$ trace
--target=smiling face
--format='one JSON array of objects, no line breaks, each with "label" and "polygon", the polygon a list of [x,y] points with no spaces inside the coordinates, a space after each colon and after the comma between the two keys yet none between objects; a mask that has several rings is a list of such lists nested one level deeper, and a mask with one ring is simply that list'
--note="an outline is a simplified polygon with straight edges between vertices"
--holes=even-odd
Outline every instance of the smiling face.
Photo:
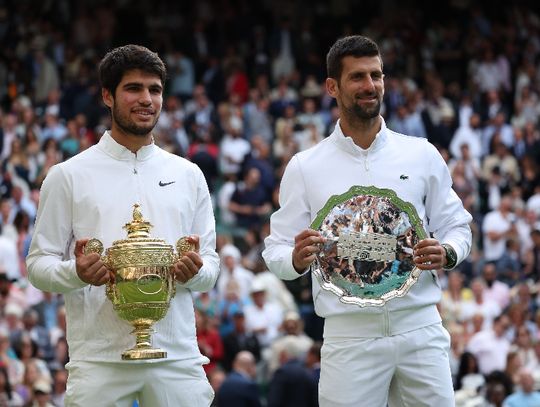
[{"label": "smiling face", "polygon": [[363,121],[372,119],[378,117],[380,110],[384,93],[384,76],[382,70],[381,59],[377,56],[357,57],[351,56],[347,56],[342,59],[342,71],[339,80],[331,78],[327,78],[327,89],[330,95],[335,98],[341,111],[344,120],[351,121]]},{"label": "smiling face", "polygon": [[111,109],[112,121],[112,129],[113,137],[122,139],[135,137],[142,138],[150,137],[150,133],[156,124],[162,107],[163,99],[163,87],[159,76],[137,69],[126,71],[117,87],[114,95],[107,89],[103,88],[102,93],[104,103]]}]

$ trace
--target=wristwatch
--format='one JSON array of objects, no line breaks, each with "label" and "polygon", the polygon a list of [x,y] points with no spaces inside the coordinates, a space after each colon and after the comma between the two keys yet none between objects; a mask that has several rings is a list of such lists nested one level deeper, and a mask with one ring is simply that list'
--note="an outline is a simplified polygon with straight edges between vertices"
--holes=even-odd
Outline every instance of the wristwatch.
[{"label": "wristwatch", "polygon": [[447,262],[445,266],[443,268],[447,270],[453,269],[456,266],[457,262],[457,255],[455,251],[452,247],[452,246],[444,242],[441,246],[445,249],[446,262]]}]

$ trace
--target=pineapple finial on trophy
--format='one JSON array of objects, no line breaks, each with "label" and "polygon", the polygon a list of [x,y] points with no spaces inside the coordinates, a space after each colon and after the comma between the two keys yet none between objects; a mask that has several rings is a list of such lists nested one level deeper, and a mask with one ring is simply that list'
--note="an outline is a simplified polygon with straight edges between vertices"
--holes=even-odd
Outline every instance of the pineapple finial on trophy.
[{"label": "pineapple finial on trophy", "polygon": [[124,226],[128,233],[128,238],[149,238],[150,229],[154,226],[148,222],[144,220],[142,213],[140,209],[140,204],[136,203],[133,206],[133,212],[132,216],[133,220],[129,223]]}]

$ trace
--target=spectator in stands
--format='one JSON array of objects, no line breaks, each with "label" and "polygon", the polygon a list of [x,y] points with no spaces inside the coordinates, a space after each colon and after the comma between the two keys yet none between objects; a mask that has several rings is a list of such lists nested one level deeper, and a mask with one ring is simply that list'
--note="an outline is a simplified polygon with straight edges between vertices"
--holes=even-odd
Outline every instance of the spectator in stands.
[{"label": "spectator in stands", "polygon": [[484,259],[487,261],[495,262],[501,258],[506,248],[507,239],[515,236],[517,232],[514,225],[516,220],[512,207],[513,203],[511,196],[505,194],[502,198],[497,210],[489,212],[485,217],[482,224],[484,249]]},{"label": "spectator in stands", "polygon": [[507,355],[504,373],[511,381],[514,386],[519,383],[519,374],[523,367],[523,363],[521,358],[515,348],[511,347]]},{"label": "spectator in stands", "polygon": [[195,315],[197,342],[201,353],[209,359],[209,363],[205,364],[204,367],[206,374],[212,370],[221,363],[224,353],[223,343],[218,331],[212,325],[210,319],[206,313],[199,309],[195,309]]},{"label": "spectator in stands", "polygon": [[50,382],[46,381],[47,380],[39,379],[33,386],[33,391],[34,401],[31,407],[56,407],[51,402],[51,394],[52,388]]},{"label": "spectator in stands", "polygon": [[524,324],[516,328],[514,343],[515,345],[515,350],[518,355],[522,366],[531,371],[537,370],[540,366],[533,346],[532,336],[526,324]]},{"label": "spectator in stands", "polygon": [[220,249],[221,271],[217,284],[217,290],[219,298],[221,299],[225,297],[228,285],[230,281],[235,281],[237,285],[239,299],[242,303],[249,298],[250,291],[253,279],[253,273],[242,266],[241,261],[242,257],[239,249],[232,244],[226,244]]},{"label": "spectator in stands", "polygon": [[194,293],[194,305],[195,309],[202,311],[209,319],[209,324],[214,327],[218,325],[220,321],[216,321],[218,317],[218,302],[216,298],[215,292],[206,292]]},{"label": "spectator in stands", "polygon": [[23,400],[18,393],[14,392],[11,385],[7,371],[6,366],[0,366],[0,405],[8,407],[23,407]]},{"label": "spectator in stands", "polygon": [[[29,216],[30,223],[33,223],[36,215],[37,209],[35,204],[30,198],[29,189],[23,184],[18,183],[14,183],[12,191],[12,199],[11,203],[13,216],[16,215],[19,211],[23,211]],[[15,216],[11,217],[14,221]]]},{"label": "spectator in stands", "polygon": [[459,366],[456,378],[454,385],[455,390],[459,390],[465,388],[478,387],[478,384],[482,385],[484,383],[484,379],[479,371],[478,363],[477,359],[475,355],[466,351],[462,353],[460,360]]},{"label": "spectator in stands", "polygon": [[15,387],[19,385],[22,382],[25,371],[25,366],[16,356],[10,344],[9,331],[3,326],[0,330],[0,367],[6,370],[8,381],[11,386],[12,391],[15,391]]},{"label": "spectator in stands", "polygon": [[398,106],[395,114],[388,124],[389,128],[399,133],[417,137],[427,138],[427,136],[424,124],[419,115],[413,110],[412,111],[413,105],[411,102],[406,102]]},{"label": "spectator in stands", "polygon": [[0,234],[0,295],[2,290],[1,285],[8,283],[5,279],[15,281],[19,279],[24,275],[21,271],[20,255],[19,250],[20,245],[18,232],[15,228],[17,241],[14,241],[6,236]]},{"label": "spectator in stands", "polygon": [[316,382],[318,383],[320,376],[320,372],[321,352],[322,342],[317,341],[312,344],[306,356],[305,363],[308,368],[312,373],[314,377]]},{"label": "spectator in stands", "polygon": [[306,367],[304,361],[306,352],[295,339],[294,336],[286,336],[282,347],[280,348],[278,356],[279,362],[279,368],[273,373],[269,384],[268,395],[268,407],[314,407],[318,406],[318,395],[317,382],[311,371]]},{"label": "spectator in stands", "polygon": [[490,177],[494,168],[499,168],[504,181],[504,184],[510,186],[514,185],[520,181],[521,175],[518,163],[516,159],[511,153],[508,146],[505,145],[500,139],[497,132],[492,141],[493,148],[493,152],[485,157],[482,166],[482,172],[484,179],[488,180]]},{"label": "spectator in stands", "polygon": [[18,178],[26,183],[25,187],[30,188],[34,183],[37,171],[37,167],[33,166],[34,163],[30,161],[28,155],[24,149],[22,140],[16,137],[12,142],[10,153],[2,165],[5,171],[11,175],[11,178]]},{"label": "spectator in stands", "polygon": [[[215,394],[217,395],[222,385],[226,378],[226,373],[222,368],[218,366],[211,371],[208,375],[208,379],[211,386]],[[215,396],[210,407],[218,407],[217,400]]]},{"label": "spectator in stands", "polygon": [[484,280],[480,278],[474,278],[470,284],[473,297],[472,301],[465,304],[464,303],[463,316],[466,320],[471,320],[474,316],[478,314],[482,315],[483,324],[481,329],[486,329],[490,328],[494,319],[500,314],[502,310],[498,303],[491,299],[486,298],[485,291],[486,286]]},{"label": "spectator in stands", "polygon": [[28,359],[24,364],[24,373],[22,381],[15,386],[17,393],[22,397],[25,402],[25,405],[32,405],[32,402],[35,401],[35,388],[34,386],[38,383],[45,383],[50,387],[50,376],[47,371],[47,375],[44,375],[38,366],[38,359]]},{"label": "spectator in stands", "polygon": [[510,350],[510,342],[505,335],[510,325],[510,321],[505,314],[501,314],[494,319],[492,327],[481,331],[472,336],[467,346],[467,350],[473,354],[478,359],[479,371],[486,376],[496,370],[505,370],[507,355]]},{"label": "spectator in stands", "polygon": [[504,400],[503,407],[519,407],[539,405],[540,403],[540,392],[535,390],[534,385],[534,378],[531,372],[527,369],[523,369],[519,376],[519,389],[513,393]]},{"label": "spectator in stands", "polygon": [[233,368],[220,387],[216,397],[219,406],[227,406],[260,407],[261,405],[259,390],[255,381],[256,373],[256,365],[254,356],[248,351],[241,351],[235,356],[233,364]]},{"label": "spectator in stands", "polygon": [[46,328],[50,332],[58,326],[58,310],[63,304],[63,298],[55,293],[47,292],[43,292],[43,299],[31,307],[37,312],[38,318],[38,325]]},{"label": "spectator in stands", "polygon": [[525,275],[531,277],[535,281],[540,281],[540,228],[537,229],[532,230],[530,234],[533,242],[533,246],[527,254],[525,262]]},{"label": "spectator in stands", "polygon": [[9,277],[6,271],[0,267],[0,295],[1,303],[4,304],[13,303],[20,307],[23,311],[27,306],[27,300],[23,291],[15,284],[13,279]]},{"label": "spectator in stands", "polygon": [[270,347],[270,350],[268,364],[268,373],[272,376],[281,364],[280,359],[281,352],[287,345],[295,348],[299,355],[299,360],[304,360],[309,350],[313,344],[313,340],[306,335],[303,330],[303,325],[301,320],[299,314],[293,311],[290,311],[285,314],[280,332],[280,336],[274,340]]},{"label": "spectator in stands", "polygon": [[193,91],[192,100],[185,104],[186,117],[185,120],[185,128],[192,139],[203,138],[204,135],[212,135],[220,127],[226,124],[221,122],[221,126],[214,106],[207,96],[204,86],[199,84],[195,86]]},{"label": "spectator in stands", "polygon": [[259,170],[261,178],[261,184],[264,188],[269,196],[271,195],[275,187],[276,183],[274,172],[275,171],[273,161],[271,154],[270,144],[265,141],[260,135],[254,135],[251,140],[251,151],[245,157],[242,166],[244,173],[249,169],[253,167],[257,168]]},{"label": "spectator in stands", "polygon": [[477,160],[481,158],[482,154],[482,143],[481,120],[479,114],[473,112],[470,117],[466,126],[462,126],[457,129],[452,138],[449,149],[453,157],[458,158],[462,158],[461,146],[465,144],[468,145],[470,155],[472,158]]},{"label": "spectator in stands", "polygon": [[68,374],[67,370],[62,368],[54,371],[53,376],[53,386],[51,396],[51,400],[53,404],[57,407],[64,407],[65,403],[64,403]]},{"label": "spectator in stands", "polygon": [[244,309],[246,320],[246,327],[249,332],[253,332],[256,336],[262,348],[268,348],[278,335],[279,328],[283,321],[283,310],[276,304],[267,301],[266,291],[266,287],[259,282],[253,282],[251,289],[251,298],[253,303],[248,305]]},{"label": "spectator in stands", "polygon": [[248,303],[248,298],[240,299],[240,292],[238,282],[233,279],[226,284],[223,296],[218,305],[218,320],[220,334],[222,338],[233,332],[235,328],[234,320],[233,316],[237,313],[242,311],[244,306]]},{"label": "spectator in stands", "polygon": [[302,102],[302,109],[297,116],[297,123],[306,128],[312,126],[314,132],[317,140],[321,140],[324,135],[325,125],[322,117],[317,108],[316,101],[312,98],[304,98]]},{"label": "spectator in stands", "polygon": [[42,137],[44,141],[50,138],[54,139],[58,143],[67,135],[68,131],[65,125],[61,122],[57,111],[49,110],[45,116],[45,125],[42,131]]},{"label": "spectator in stands", "polygon": [[482,268],[482,277],[484,280],[484,298],[487,300],[491,300],[497,303],[501,310],[505,309],[510,302],[510,290],[508,285],[500,280],[497,268],[495,264],[491,262],[486,262]]},{"label": "spectator in stands", "polygon": [[261,347],[256,335],[246,329],[245,316],[244,311],[240,309],[233,312],[232,317],[234,327],[232,332],[223,337],[224,351],[223,367],[228,373],[233,365],[233,361],[237,355],[242,351],[249,351],[254,357],[257,362],[261,359]]},{"label": "spectator in stands", "polygon": [[224,176],[231,176],[238,180],[241,175],[241,166],[245,158],[251,149],[250,143],[242,137],[243,126],[241,118],[236,113],[226,112],[223,117],[225,129],[225,134],[221,141],[220,146],[219,169]]},{"label": "spectator in stands", "polygon": [[254,269],[255,276],[252,283],[266,288],[266,297],[267,301],[276,305],[285,312],[292,311],[297,313],[298,307],[293,296],[283,281],[278,278],[275,274],[268,270],[262,258],[256,262]]},{"label": "spectator in stands", "polygon": [[260,136],[265,143],[271,144],[274,138],[273,131],[273,123],[272,118],[269,112],[270,102],[268,98],[259,94],[260,92],[256,89],[252,94],[252,101],[246,104],[244,118],[246,126],[245,131],[247,140],[251,140],[255,136]]},{"label": "spectator in stands", "polygon": [[448,275],[447,289],[443,290],[442,297],[440,304],[441,314],[444,324],[448,327],[453,322],[464,323],[468,317],[466,314],[466,308],[470,307],[470,303],[473,299],[473,295],[470,289],[464,286],[464,279],[462,273],[456,270],[452,270]]},{"label": "spectator in stands", "polygon": [[176,48],[166,55],[165,60],[171,76],[170,85],[170,93],[175,96],[180,98],[180,100],[185,101],[192,95],[195,84],[195,74],[192,60],[180,48]]},{"label": "spectator in stands", "polygon": [[235,215],[238,226],[247,229],[254,227],[260,227],[264,221],[271,214],[272,208],[270,197],[266,189],[261,183],[261,172],[255,167],[251,167],[246,171],[242,182],[238,182],[235,191],[232,195],[229,205],[229,210]]},{"label": "spectator in stands", "polygon": [[11,201],[9,198],[2,198],[0,201],[0,206],[1,228],[1,235],[7,237],[15,243],[17,242],[18,235],[16,230],[13,224],[14,213],[12,212]]},{"label": "spectator in stands", "polygon": [[22,319],[23,325],[23,329],[18,337],[14,338],[14,340],[22,340],[27,337],[31,339],[35,342],[36,350],[36,355],[48,361],[52,359],[54,355],[54,351],[51,345],[49,333],[45,327],[38,325],[38,321],[39,317],[37,311],[31,308],[24,310]]},{"label": "spectator in stands", "polygon": [[507,337],[514,342],[516,342],[518,337],[518,331],[523,327],[528,331],[531,338],[537,338],[538,329],[535,323],[531,319],[531,313],[528,304],[520,302],[514,301],[509,306],[506,310],[506,314],[507,314],[511,322],[511,326],[507,332]]}]

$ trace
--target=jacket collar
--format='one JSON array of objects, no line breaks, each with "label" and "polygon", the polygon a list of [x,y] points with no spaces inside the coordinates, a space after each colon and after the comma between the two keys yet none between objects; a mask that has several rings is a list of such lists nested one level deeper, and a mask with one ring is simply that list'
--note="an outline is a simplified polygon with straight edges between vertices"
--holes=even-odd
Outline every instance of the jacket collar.
[{"label": "jacket collar", "polygon": [[340,125],[340,120],[337,122],[334,130],[331,136],[330,136],[339,148],[351,154],[356,155],[375,152],[381,149],[388,141],[388,130],[384,120],[381,116],[381,127],[374,140],[368,149],[364,149],[355,144],[352,138],[344,134]]},{"label": "jacket collar", "polygon": [[143,161],[151,157],[158,147],[154,143],[153,138],[151,144],[141,147],[135,154],[125,147],[114,140],[110,134],[110,131],[105,131],[98,143],[97,147],[114,158],[120,160],[133,160],[134,157],[138,160]]}]

